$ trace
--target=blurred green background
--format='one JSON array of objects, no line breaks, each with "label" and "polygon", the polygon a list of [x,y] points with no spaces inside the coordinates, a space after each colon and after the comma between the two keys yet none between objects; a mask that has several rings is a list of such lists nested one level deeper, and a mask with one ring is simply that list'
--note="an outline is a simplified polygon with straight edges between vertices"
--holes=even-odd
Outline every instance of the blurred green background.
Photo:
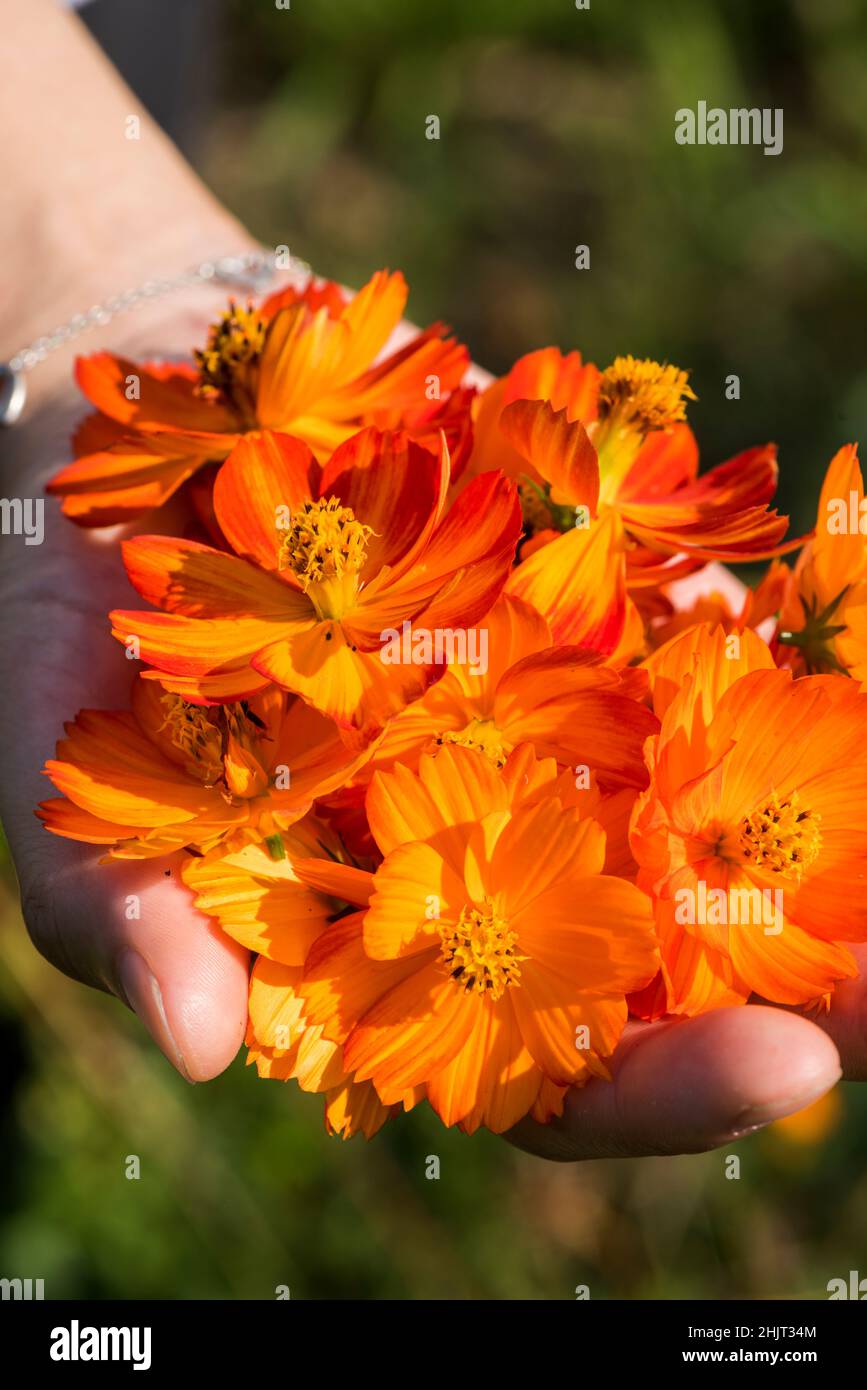
[{"label": "blurred green background", "polygon": [[[768,438],[781,445],[781,503],[800,527],[811,524],[822,470],[837,445],[856,437],[867,407],[864,313],[867,282],[867,8],[858,0],[710,0],[636,5],[635,0],[595,0],[585,13],[566,0],[296,0],[283,12],[267,0],[210,3],[196,71],[200,118],[182,136],[209,182],[267,244],[287,243],[321,273],[357,285],[382,264],[403,269],[411,285],[410,315],[418,322],[446,318],[485,366],[502,371],[521,353],[553,342],[604,364],[618,351],[661,357],[691,368],[699,402],[690,410],[707,466]],[[594,1298],[826,1297],[826,1281],[863,1265],[867,1239],[867,1088],[844,1086],[814,1115],[705,1156],[553,1166],[531,1159],[484,1133],[471,1140],[444,1129],[425,1107],[391,1125],[370,1143],[327,1139],[319,1100],[277,1083],[260,1083],[240,1058],[220,1080],[191,1089],[174,1074],[121,1007],[62,978],[37,957],[19,925],[7,860],[7,905],[0,927],[0,1025],[3,1053],[0,1153],[0,1275],[45,1278],[48,1297],[269,1298],[284,1284],[295,1298],[569,1298],[585,1283]],[[703,99],[710,105],[784,108],[785,151],[775,159],[752,147],[677,147],[673,112]],[[591,246],[591,270],[574,269],[576,244]],[[740,375],[741,400],[725,400],[724,378]],[[741,1180],[725,1179],[727,1153],[740,1155]],[[124,1177],[129,1154],[141,1157],[141,1180]],[[440,117],[441,140],[425,139],[427,116]],[[441,1179],[425,1178],[427,1156],[441,1157]]]}]

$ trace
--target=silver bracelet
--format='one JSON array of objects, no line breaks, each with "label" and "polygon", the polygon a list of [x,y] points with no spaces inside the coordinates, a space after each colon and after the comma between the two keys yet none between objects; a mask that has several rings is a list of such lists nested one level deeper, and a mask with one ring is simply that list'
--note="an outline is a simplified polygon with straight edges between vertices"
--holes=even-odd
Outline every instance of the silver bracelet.
[{"label": "silver bracelet", "polygon": [[120,314],[181,289],[197,285],[220,284],[255,294],[261,293],[269,284],[277,268],[298,275],[313,275],[307,263],[289,255],[285,247],[281,247],[278,254],[270,252],[252,252],[203,261],[196,267],[178,276],[155,278],[76,315],[66,323],[20,350],[7,362],[0,362],[0,426],[12,426],[20,419],[27,397],[26,374],[53,352],[95,326],[103,326]]}]

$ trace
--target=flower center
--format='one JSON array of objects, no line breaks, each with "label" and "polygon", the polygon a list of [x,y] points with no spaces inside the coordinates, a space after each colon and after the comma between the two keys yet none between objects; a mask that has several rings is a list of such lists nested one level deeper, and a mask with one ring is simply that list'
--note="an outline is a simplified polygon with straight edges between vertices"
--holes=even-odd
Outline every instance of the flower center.
[{"label": "flower center", "polygon": [[[343,506],[335,496],[325,500],[305,502],[302,509],[293,515],[290,525],[281,540],[278,557],[278,568],[289,568],[297,575],[306,593],[314,586],[358,575],[366,560],[368,538],[374,534],[371,527],[357,520],[351,508]],[[328,616],[340,616],[335,611]]]},{"label": "flower center", "polygon": [[615,418],[619,426],[635,429],[643,434],[668,427],[686,419],[686,399],[697,399],[688,384],[688,373],[670,364],[661,364],[652,360],[626,356],[617,358],[601,375],[598,402],[598,417],[601,423]]},{"label": "flower center", "polygon": [[168,729],[172,744],[188,757],[193,773],[209,784],[217,781],[223,775],[223,737],[219,722],[219,710],[191,704],[175,694],[168,693],[163,695],[160,702],[165,712],[165,719],[160,729]]},{"label": "flower center", "polygon": [[740,847],[746,861],[753,867],[768,869],[775,873],[791,873],[798,877],[818,856],[822,843],[819,814],[808,809],[802,809],[797,791],[782,801],[774,791],[755,812],[744,818],[741,826]]},{"label": "flower center", "polygon": [[503,741],[500,731],[492,720],[473,719],[461,732],[447,731],[437,738],[437,744],[452,744],[477,750],[498,768],[502,768],[507,761],[508,751]]},{"label": "flower center", "polygon": [[456,923],[440,925],[442,948],[440,958],[453,980],[466,990],[498,1000],[508,988],[520,979],[519,962],[527,958],[517,954],[517,936],[510,928],[507,921],[496,912],[491,901],[486,898],[482,906],[465,904]]},{"label": "flower center", "polygon": [[[159,730],[168,730],[172,744],[185,755],[187,772],[209,786],[227,778],[225,758],[229,737],[234,738],[244,750],[255,752],[267,728],[244,702],[211,707],[205,707],[190,703],[173,693],[165,693],[160,702],[166,715]],[[262,776],[256,780],[251,775],[249,787],[243,795],[252,795]],[[238,786],[226,784],[229,792],[239,791]]]},{"label": "flower center", "polygon": [[245,310],[230,299],[228,311],[210,326],[206,348],[193,352],[199,368],[197,393],[206,399],[223,401],[237,408],[247,425],[255,423],[255,401],[258,367],[264,346],[267,322],[250,302]]}]

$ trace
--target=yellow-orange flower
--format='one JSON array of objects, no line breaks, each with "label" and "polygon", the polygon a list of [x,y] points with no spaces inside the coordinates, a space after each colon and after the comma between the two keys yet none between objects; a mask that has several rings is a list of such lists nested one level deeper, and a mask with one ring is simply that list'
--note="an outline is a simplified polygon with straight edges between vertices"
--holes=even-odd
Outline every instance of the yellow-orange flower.
[{"label": "yellow-orange flower", "polygon": [[[327,1127],[347,1138],[359,1131],[371,1136],[389,1116],[368,1083],[356,1085],[343,1069],[340,1047],[322,1037],[322,1028],[305,1027],[302,1003],[292,994],[312,942],[344,912],[343,904],[297,878],[295,862],[324,852],[339,854],[342,848],[327,827],[308,812],[312,801],[352,776],[364,755],[348,751],[330,720],[274,688],[248,702],[210,707],[192,705],[143,681],[134,683],[133,711],[81,711],[45,770],[64,796],[41,803],[39,814],[47,829],[62,836],[105,846],[111,859],[157,857],[188,849],[180,874],[198,909],[215,918],[225,933],[256,954],[250,989],[249,1059],[263,1076],[297,1079],[301,1089],[325,1093]],[[269,1009],[275,977],[281,989],[279,1009]]]},{"label": "yellow-orange flower", "polygon": [[521,521],[514,485],[495,472],[474,480],[447,511],[449,468],[444,440],[435,456],[400,433],[362,430],[337,449],[323,470],[300,439],[268,433],[240,441],[220,472],[214,490],[215,516],[234,553],[189,541],[145,535],[123,545],[128,576],[142,597],[161,608],[161,612],[113,612],[114,633],[125,643],[137,638],[139,653],[165,687],[193,699],[224,701],[248,696],[272,682],[298,694],[352,735],[370,741],[390,718],[443,673],[436,659],[385,662],[383,634],[407,622],[428,632],[469,626],[490,611],[509,572]]},{"label": "yellow-orange flower", "polygon": [[313,943],[300,988],[308,1023],[322,1025],[325,1036],[343,1043],[343,1064],[357,1081],[371,1080],[383,1104],[410,1104],[419,1086],[444,1122],[472,1131],[482,1124],[500,1133],[531,1111],[545,1119],[562,1100],[559,1089],[601,1074],[626,1022],[625,993],[646,983],[658,966],[649,901],[632,883],[603,873],[606,834],[597,821],[549,793],[557,765],[537,765],[530,749],[517,749],[501,772],[468,748],[444,747],[435,758],[422,756],[417,776],[400,766],[375,776],[367,796],[368,815],[383,861],[373,876],[326,861],[298,862],[297,873],[313,886],[368,907],[361,921],[343,920]]},{"label": "yellow-orange flower", "polygon": [[643,702],[647,695],[646,675],[636,670],[619,673],[601,664],[598,655],[581,647],[554,646],[547,624],[535,608],[505,594],[473,632],[474,649],[451,663],[442,679],[392,720],[359,776],[367,782],[375,771],[398,763],[415,770],[423,753],[435,752],[441,745],[459,745],[475,749],[500,768],[517,745],[530,743],[539,758],[554,758],[563,767],[586,768],[593,781],[607,789],[643,786],[648,778],[642,752],[644,741],[659,725]]},{"label": "yellow-orange flower", "polygon": [[38,811],[47,829],[62,836],[108,847],[110,858],[152,857],[190,846],[200,854],[220,845],[239,848],[251,843],[269,844],[273,858],[283,858],[282,832],[306,814],[314,800],[341,785],[361,764],[367,754],[347,748],[333,723],[274,687],[253,698],[212,708],[191,704],[151,683],[135,681],[131,711],[83,710],[66,728],[66,738],[59,741],[56,755],[44,769],[62,796],[42,803]]},{"label": "yellow-orange flower", "polygon": [[324,932],[342,928],[343,904],[299,880],[294,868],[297,861],[322,852],[339,853],[339,845],[323,825],[310,815],[283,834],[284,855],[275,861],[261,845],[251,844],[239,850],[223,846],[184,866],[184,881],[195,894],[195,907],[215,918],[224,932],[257,954],[251,974],[248,1004],[247,1061],[263,1079],[295,1080],[303,1091],[324,1095],[326,1129],[347,1139],[360,1132],[370,1139],[395,1110],[382,1104],[370,1082],[357,1083],[343,1068],[342,1047],[324,1036],[322,1026],[307,1023],[304,1002],[297,990],[311,944]]},{"label": "yellow-orange flower", "polygon": [[106,352],[78,360],[76,371],[79,386],[96,410],[80,427],[75,440],[76,461],[54,476],[48,490],[62,496],[64,512],[82,525],[98,526],[134,518],[161,504],[206,464],[223,461],[242,437],[263,428],[287,432],[304,440],[323,459],[362,425],[407,429],[421,441],[435,447],[440,429],[445,429],[453,453],[462,458],[468,435],[469,393],[456,390],[469,362],[467,351],[436,324],[387,356],[377,360],[402,316],[408,291],[402,274],[380,271],[350,300],[332,282],[285,289],[266,298],[259,309],[232,304],[210,331],[205,347],[194,354],[196,364],[139,364]]},{"label": "yellow-orange flower", "polygon": [[752,992],[782,1004],[808,1003],[830,992],[837,981],[858,973],[847,943],[867,940],[867,743],[864,738],[867,698],[853,682],[839,676],[792,678],[791,672],[774,668],[770,651],[750,629],[734,635],[700,626],[676,637],[647,662],[661,732],[646,745],[651,783],[634,810],[630,845],[640,866],[638,882],[654,896],[662,953],[665,1008],[688,1013],[747,1000]]},{"label": "yellow-orange flower", "polygon": [[709,559],[742,560],[777,554],[802,542],[782,542],[788,521],[767,508],[778,480],[774,446],[750,450],[698,477],[698,447],[685,419],[685,401],[693,397],[685,372],[672,366],[623,356],[603,373],[574,353],[565,357],[553,348],[520,358],[507,377],[493,384],[477,403],[474,446],[466,478],[497,465],[520,483],[527,539],[508,591],[532,603],[549,620],[555,640],[596,647],[618,665],[642,652],[643,626],[630,594],[661,586],[695,569]]}]

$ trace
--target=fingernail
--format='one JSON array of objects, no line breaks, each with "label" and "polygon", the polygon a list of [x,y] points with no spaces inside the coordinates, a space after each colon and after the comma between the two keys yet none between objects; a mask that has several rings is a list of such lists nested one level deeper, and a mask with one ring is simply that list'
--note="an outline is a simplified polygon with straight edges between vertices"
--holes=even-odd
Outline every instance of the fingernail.
[{"label": "fingernail", "polygon": [[[743,1128],[737,1127],[730,1131],[727,1137],[727,1141],[739,1140],[748,1137],[753,1134],[766,1127],[767,1122],[762,1122],[764,1123],[749,1125]],[[738,1120],[735,1125],[739,1125]]]},{"label": "fingernail", "polygon": [[843,1072],[838,1072],[837,1076],[829,1081],[827,1074],[814,1080],[803,1088],[799,1094],[748,1107],[737,1116],[733,1122],[731,1131],[732,1137],[739,1137],[804,1109],[822,1096],[840,1080]]},{"label": "fingernail", "polygon": [[119,981],[127,1003],[143,1023],[163,1053],[186,1081],[195,1084],[188,1070],[182,1053],[170,1029],[159,983],[141,955],[133,950],[127,950],[121,958],[118,971]]}]

